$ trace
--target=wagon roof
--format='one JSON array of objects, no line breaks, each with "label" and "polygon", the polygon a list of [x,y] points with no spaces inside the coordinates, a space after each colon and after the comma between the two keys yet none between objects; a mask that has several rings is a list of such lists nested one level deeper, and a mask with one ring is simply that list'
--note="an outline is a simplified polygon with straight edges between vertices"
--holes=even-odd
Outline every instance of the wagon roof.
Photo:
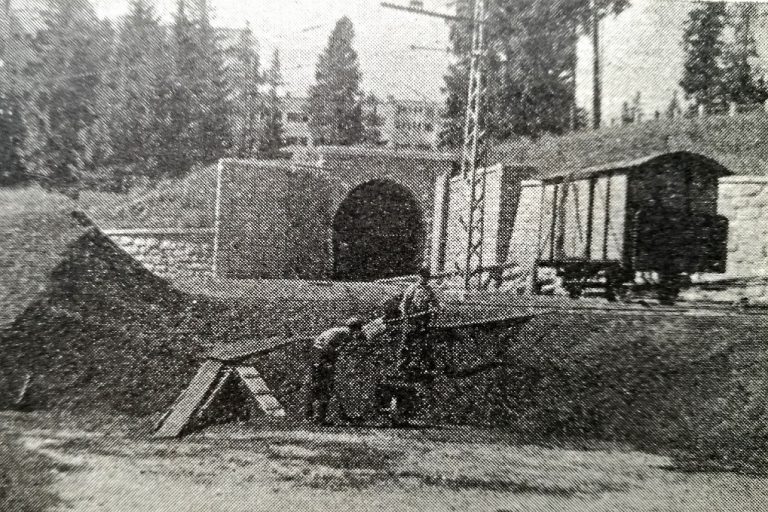
[{"label": "wagon roof", "polygon": [[681,151],[682,152],[659,152],[638,158],[611,162],[604,164],[592,166],[573,171],[562,170],[546,176],[544,181],[558,181],[564,178],[577,179],[583,179],[597,175],[624,172],[642,172],[646,165],[663,161],[671,161],[683,159],[696,162],[704,165],[696,167],[696,171],[723,176],[731,174],[727,169],[714,160],[699,154]]}]

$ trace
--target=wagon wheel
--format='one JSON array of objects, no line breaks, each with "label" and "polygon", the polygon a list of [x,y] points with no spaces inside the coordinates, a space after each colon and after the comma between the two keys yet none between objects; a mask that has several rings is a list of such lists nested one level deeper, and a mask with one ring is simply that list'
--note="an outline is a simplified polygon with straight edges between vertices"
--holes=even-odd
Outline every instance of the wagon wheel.
[{"label": "wagon wheel", "polygon": [[583,280],[576,282],[571,282],[564,284],[564,286],[570,298],[575,299],[581,297],[583,290]]},{"label": "wagon wheel", "polygon": [[605,277],[606,278],[605,287],[605,298],[610,302],[616,302],[625,298],[627,290],[619,281],[617,277],[608,272]]},{"label": "wagon wheel", "polygon": [[564,269],[562,270],[563,280],[563,286],[568,293],[569,297],[573,299],[579,298],[582,294],[585,283],[587,280],[588,276],[583,268],[576,267],[578,268]]},{"label": "wagon wheel", "polygon": [[613,282],[609,282],[606,286],[606,299],[610,302],[626,302],[630,291],[629,287],[621,283]]}]

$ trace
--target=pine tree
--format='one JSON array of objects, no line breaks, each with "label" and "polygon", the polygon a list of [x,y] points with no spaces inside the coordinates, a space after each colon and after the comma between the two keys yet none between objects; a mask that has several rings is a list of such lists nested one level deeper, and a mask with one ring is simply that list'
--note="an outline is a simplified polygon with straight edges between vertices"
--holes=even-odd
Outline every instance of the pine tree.
[{"label": "pine tree", "polygon": [[[446,100],[443,118],[442,128],[438,136],[438,145],[442,147],[456,147],[462,144],[467,95],[469,65],[465,57],[463,62],[450,65],[444,78],[445,84],[442,90],[446,95]],[[488,118],[490,113],[486,112],[484,118]],[[493,132],[488,132],[494,136]]]},{"label": "pine tree", "polygon": [[19,68],[23,66],[23,58],[24,50],[19,43],[20,38],[16,38],[17,26],[11,13],[9,4],[5,2],[0,8],[0,58],[3,62],[0,68],[0,186],[11,186],[20,184],[29,180],[23,161],[23,148],[25,133],[21,112],[22,107],[21,98],[21,88],[19,82]]},{"label": "pine tree", "polygon": [[632,116],[632,121],[638,123],[643,121],[644,113],[642,103],[641,92],[637,91],[633,99],[631,112]]},{"label": "pine tree", "polygon": [[269,89],[263,110],[264,124],[259,145],[259,152],[262,157],[270,159],[280,158],[281,154],[280,151],[284,145],[284,131],[280,101],[278,94],[278,89],[282,82],[281,65],[279,51],[275,50],[273,54],[271,65],[266,74],[266,79]]},{"label": "pine tree", "polygon": [[758,55],[753,29],[753,19],[756,13],[756,5],[745,4],[734,6],[731,15],[734,36],[733,41],[727,48],[725,52],[724,74],[725,94],[727,101],[740,105],[746,105],[762,103],[768,99],[768,90],[764,82],[764,77],[752,66],[753,62],[757,61]]},{"label": "pine tree", "polygon": [[348,17],[342,17],[337,23],[329,38],[328,44],[319,58],[315,72],[316,83],[310,87],[308,112],[310,129],[316,142],[320,144],[351,145],[362,141],[365,137],[361,106],[362,94],[359,87],[361,78],[357,54],[353,48],[354,28]]},{"label": "pine tree", "polygon": [[682,116],[682,108],[678,96],[678,92],[676,89],[673,94],[669,104],[666,110],[666,117],[669,119],[674,119],[678,117]]},{"label": "pine tree", "polygon": [[158,154],[158,176],[175,177],[186,175],[199,156],[193,123],[195,118],[195,96],[199,97],[201,92],[198,85],[197,52],[193,22],[187,17],[185,0],[179,0],[173,22],[170,39],[165,50],[169,56],[169,65],[162,69],[158,77],[158,86],[153,103],[157,113],[156,125],[154,130],[158,138],[158,146],[163,149]]},{"label": "pine tree", "polygon": [[631,109],[628,102],[624,101],[622,104],[621,115],[621,125],[625,125],[633,123],[634,119]]},{"label": "pine tree", "polygon": [[132,0],[129,12],[120,28],[114,60],[118,72],[114,74],[112,110],[108,123],[112,154],[110,159],[115,171],[115,185],[118,190],[124,190],[132,179],[142,176],[158,180],[157,153],[160,149],[155,130],[157,126],[158,106],[155,101],[160,85],[161,67],[170,64],[162,53],[164,42],[164,33],[151,6],[144,0]]},{"label": "pine tree", "polygon": [[262,101],[260,87],[264,82],[260,69],[260,61],[251,29],[247,26],[240,34],[237,45],[231,49],[233,64],[230,69],[233,104],[233,116],[232,125],[234,134],[233,139],[233,153],[240,158],[250,158],[254,156],[256,151],[256,144],[260,139],[259,105]]},{"label": "pine tree", "polygon": [[223,53],[214,29],[210,24],[207,2],[200,2],[201,17],[196,25],[197,42],[200,61],[199,65],[200,69],[201,91],[200,100],[196,105],[200,121],[196,135],[200,145],[202,162],[208,162],[224,157],[232,148],[232,132],[230,123],[232,114],[232,106],[229,101],[230,93]]},{"label": "pine tree", "polygon": [[105,38],[104,26],[99,23],[91,6],[86,0],[48,0],[47,9],[43,14],[44,27],[37,35],[35,45],[38,60],[28,113],[25,117],[28,139],[29,164],[35,174],[45,176],[44,181],[46,185],[77,197],[81,182],[86,173],[94,171],[95,162],[87,157],[98,154],[92,150],[92,128],[98,117],[96,105],[97,91],[100,80],[100,64],[104,62],[104,51],[109,49],[111,42]]},{"label": "pine tree", "polygon": [[[210,162],[222,157],[230,150],[232,143],[230,93],[224,59],[215,31],[210,23],[206,2],[199,0],[188,13],[186,0],[178,0],[168,50],[172,64],[159,74],[155,102],[158,108],[158,125],[156,131],[161,149],[158,159],[158,165],[163,175],[171,177],[181,176],[189,172],[194,164]],[[195,18],[190,17],[189,12],[194,14]]]},{"label": "pine tree", "polygon": [[685,54],[684,72],[680,85],[686,94],[686,98],[693,100],[696,107],[706,112],[716,112],[723,108],[724,99],[724,74],[722,61],[724,44],[722,37],[726,19],[726,7],[724,2],[708,2],[692,10],[686,22],[683,43]]}]

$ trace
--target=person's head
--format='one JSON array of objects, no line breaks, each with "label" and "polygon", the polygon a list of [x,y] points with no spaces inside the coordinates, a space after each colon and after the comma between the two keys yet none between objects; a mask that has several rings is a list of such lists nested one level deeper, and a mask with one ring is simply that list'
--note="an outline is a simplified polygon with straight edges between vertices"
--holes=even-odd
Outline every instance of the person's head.
[{"label": "person's head", "polygon": [[380,312],[380,316],[385,320],[390,320],[400,317],[400,312],[399,307],[402,300],[402,294],[398,294],[393,296],[388,299],[382,304]]},{"label": "person's head", "polygon": [[361,330],[365,323],[364,319],[358,316],[352,316],[345,321],[345,326],[349,328],[350,330],[355,331]]},{"label": "person's head", "polygon": [[429,268],[425,267],[424,267],[419,270],[418,276],[419,274],[419,281],[423,284],[429,283],[428,282],[431,277],[431,273]]}]

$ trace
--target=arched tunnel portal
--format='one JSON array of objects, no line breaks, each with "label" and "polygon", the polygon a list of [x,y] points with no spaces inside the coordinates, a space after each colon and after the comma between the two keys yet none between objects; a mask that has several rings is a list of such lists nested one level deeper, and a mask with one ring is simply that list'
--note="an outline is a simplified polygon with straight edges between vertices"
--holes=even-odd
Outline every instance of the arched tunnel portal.
[{"label": "arched tunnel portal", "polygon": [[421,264],[425,232],[420,209],[416,200],[407,188],[389,180],[371,180],[351,190],[339,207],[333,219],[333,279],[347,281],[370,281],[415,273]]}]

